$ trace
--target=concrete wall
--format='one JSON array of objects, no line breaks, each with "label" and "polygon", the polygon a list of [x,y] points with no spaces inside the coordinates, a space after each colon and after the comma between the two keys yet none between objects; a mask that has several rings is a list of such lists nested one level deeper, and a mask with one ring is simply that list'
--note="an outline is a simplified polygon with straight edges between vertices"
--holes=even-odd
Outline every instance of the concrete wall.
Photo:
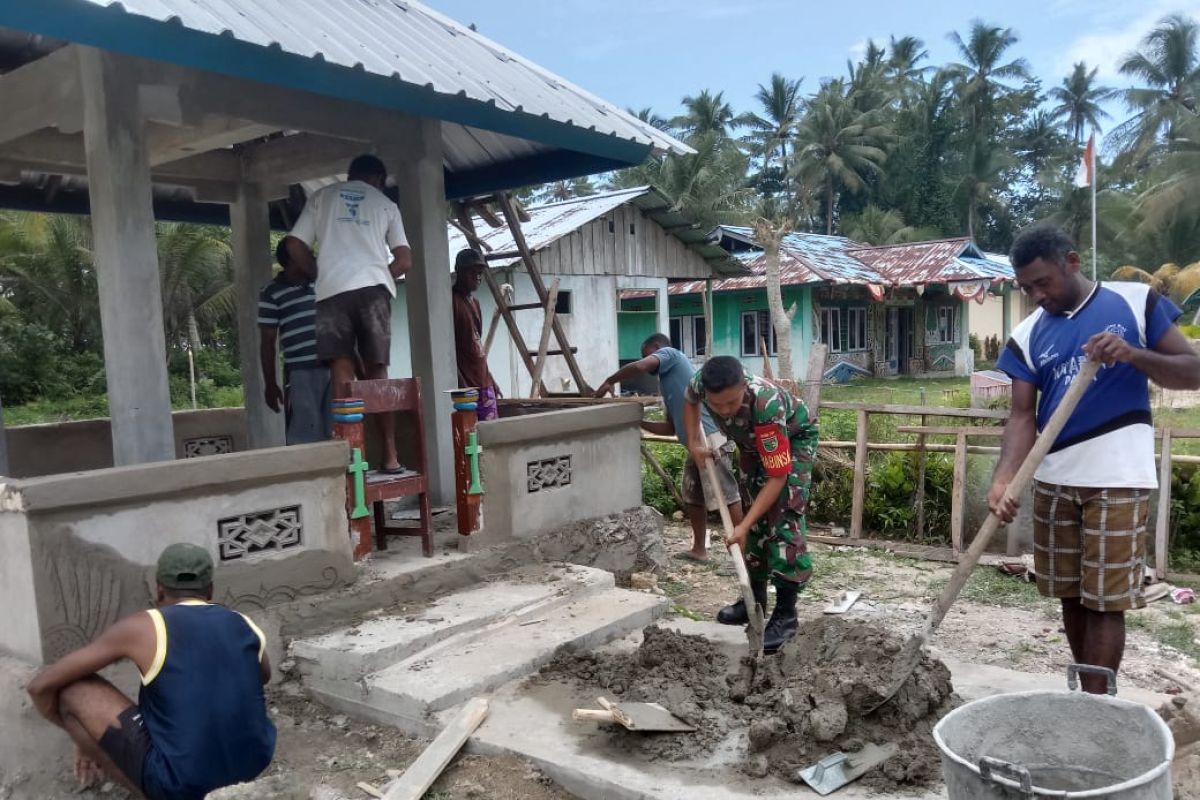
[{"label": "concrete wall", "polygon": [[[571,313],[560,316],[569,344],[577,348],[576,359],[585,378],[593,387],[618,368],[618,335],[617,326],[618,292],[623,289],[654,289],[659,295],[660,330],[667,331],[666,278],[584,275],[543,275],[547,285],[558,276],[560,292],[571,291]],[[505,326],[501,320],[489,356],[489,367],[505,397],[529,397],[531,379]],[[391,364],[388,375],[396,378],[411,377],[405,287],[401,286],[393,306]],[[525,341],[531,351],[537,351],[545,316],[539,309],[514,312]],[[515,292],[513,303],[536,302],[536,293],[525,272],[505,270],[496,272],[498,282],[511,284]],[[572,378],[562,356],[550,356],[544,372],[544,381],[551,392],[564,391],[563,381]],[[476,294],[481,306],[485,336],[495,309],[495,302],[485,285]],[[551,336],[549,349],[557,349],[556,340]],[[579,391],[572,381],[565,391]]]},{"label": "concrete wall", "polygon": [[[24,478],[110,468],[113,464],[112,431],[109,418],[11,427],[7,431],[10,477]],[[190,453],[206,455],[229,448],[232,453],[248,450],[245,411],[242,407],[174,412],[173,417],[176,458],[186,458]]]},{"label": "concrete wall", "polygon": [[29,479],[0,484],[0,599],[6,612],[0,616],[0,648],[36,663],[53,660],[91,640],[120,617],[152,605],[154,587],[153,568],[162,549],[170,543],[189,542],[208,548],[216,563],[216,600],[246,613],[345,585],[355,579],[345,515],[345,442],[307,445]]},{"label": "concrete wall", "polygon": [[[483,452],[480,463],[485,490],[482,506],[483,530],[475,537],[487,544],[527,538],[580,521],[620,512],[641,505],[640,430],[643,409],[638,403],[620,402],[604,405],[543,412],[479,423],[478,430]],[[560,480],[551,480],[556,465],[564,467],[569,458],[569,473]]]}]

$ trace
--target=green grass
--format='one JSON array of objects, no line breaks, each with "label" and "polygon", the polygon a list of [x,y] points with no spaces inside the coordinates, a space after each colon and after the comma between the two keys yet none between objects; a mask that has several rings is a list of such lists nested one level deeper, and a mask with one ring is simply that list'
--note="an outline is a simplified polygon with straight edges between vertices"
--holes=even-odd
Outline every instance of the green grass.
[{"label": "green grass", "polygon": [[821,398],[827,401],[878,404],[944,406],[953,405],[962,397],[956,393],[969,392],[969,378],[919,378],[899,377],[895,378],[858,378],[848,383],[822,386]]},{"label": "green grass", "polygon": [[[4,424],[10,427],[24,425],[74,421],[108,417],[108,403],[106,395],[72,397],[54,400],[41,400],[17,406],[3,407]],[[197,398],[199,408],[241,407],[243,403],[243,391],[241,387],[214,387],[208,386]],[[173,398],[173,410],[191,410],[190,397]]]},{"label": "green grass", "polygon": [[[1006,608],[1042,609],[1054,604],[1038,594],[1035,584],[1021,579],[1003,574],[993,567],[977,567],[964,587],[960,599],[980,604]],[[929,595],[936,596],[946,587],[948,580],[939,578],[929,582]]]}]

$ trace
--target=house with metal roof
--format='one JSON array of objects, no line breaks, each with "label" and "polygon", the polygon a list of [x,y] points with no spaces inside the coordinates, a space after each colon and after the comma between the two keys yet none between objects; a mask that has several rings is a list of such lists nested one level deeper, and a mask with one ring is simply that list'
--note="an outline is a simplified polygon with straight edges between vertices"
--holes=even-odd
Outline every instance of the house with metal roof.
[{"label": "house with metal roof", "polygon": [[[1013,273],[1008,263],[988,256],[966,237],[873,247],[843,237],[793,232],[783,238],[780,248],[781,286],[785,307],[795,306],[791,345],[796,364],[804,364],[813,343],[827,344],[826,377],[843,381],[855,375],[890,375],[936,373],[968,374],[972,366],[968,337],[971,305],[995,294],[1003,298],[1006,319]],[[774,358],[778,349],[766,301],[765,259],[750,227],[720,226],[712,236],[751,272],[711,282],[678,281],[669,286],[671,335],[677,346],[696,358],[704,355],[711,316],[713,354],[752,359]],[[711,290],[711,315],[705,315],[705,294]]]},{"label": "house with metal roof", "polygon": [[450,331],[446,201],[514,187],[639,165],[651,153],[692,151],[668,135],[469,28],[413,0],[324,0],[299,7],[285,0],[42,0],[0,3],[0,207],[92,215],[115,465],[172,460],[176,454],[166,366],[154,220],[172,219],[230,224],[232,230],[240,348],[251,447],[282,445],[283,420],[259,401],[264,385],[257,356],[256,293],[272,276],[270,228],[289,228],[308,190],[343,173],[351,157],[367,151],[382,157],[394,177],[391,190],[403,213],[415,260],[408,279],[410,364],[424,386],[427,444],[436,497],[447,498],[453,486],[451,432],[441,393],[457,385]]},{"label": "house with metal roof", "polygon": [[[747,270],[685,212],[680,212],[658,188],[643,186],[530,207],[521,229],[544,281],[560,283],[556,310],[583,373],[597,384],[626,360],[640,358],[640,345],[647,335],[668,329],[668,287],[670,281],[704,281],[743,273]],[[510,286],[517,306],[538,300],[507,224],[493,227],[484,219],[476,216],[472,222],[499,283]],[[499,325],[488,357],[491,370],[506,397],[524,396],[530,392],[529,379],[505,326]],[[548,360],[544,379],[552,392],[578,391],[570,382],[570,375],[561,359]],[[536,345],[545,319],[539,309],[515,312],[524,339]],[[409,365],[407,336],[393,335],[392,369],[402,375]],[[470,244],[458,226],[447,226],[449,260]],[[393,331],[406,331],[407,301],[404,287],[394,305]],[[486,289],[477,292],[486,324],[495,314],[495,300]]]}]

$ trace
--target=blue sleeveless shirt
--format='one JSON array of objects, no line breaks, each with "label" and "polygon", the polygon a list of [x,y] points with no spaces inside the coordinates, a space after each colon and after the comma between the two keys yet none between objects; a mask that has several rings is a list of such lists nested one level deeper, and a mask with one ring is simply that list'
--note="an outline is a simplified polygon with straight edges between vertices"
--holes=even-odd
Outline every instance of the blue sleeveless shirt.
[{"label": "blue sleeveless shirt", "polygon": [[143,765],[143,785],[149,798],[169,797],[181,800],[198,800],[216,788],[254,779],[269,765],[274,753],[276,730],[266,711],[260,664],[265,648],[265,636],[247,617],[221,606],[194,600],[148,611],[156,627],[158,644],[155,660],[144,677],[138,704],[153,745]]}]

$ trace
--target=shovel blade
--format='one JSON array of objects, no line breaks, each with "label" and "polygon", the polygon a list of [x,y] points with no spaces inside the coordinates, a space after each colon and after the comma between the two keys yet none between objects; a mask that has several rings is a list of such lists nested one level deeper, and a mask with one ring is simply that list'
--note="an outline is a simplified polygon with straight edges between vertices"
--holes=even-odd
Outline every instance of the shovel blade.
[{"label": "shovel blade", "polygon": [[867,710],[865,714],[870,714],[891,700],[911,677],[919,665],[923,654],[923,649],[926,639],[922,636],[914,636],[909,639],[893,661],[891,678],[889,682],[882,690],[882,697],[876,704]]}]

